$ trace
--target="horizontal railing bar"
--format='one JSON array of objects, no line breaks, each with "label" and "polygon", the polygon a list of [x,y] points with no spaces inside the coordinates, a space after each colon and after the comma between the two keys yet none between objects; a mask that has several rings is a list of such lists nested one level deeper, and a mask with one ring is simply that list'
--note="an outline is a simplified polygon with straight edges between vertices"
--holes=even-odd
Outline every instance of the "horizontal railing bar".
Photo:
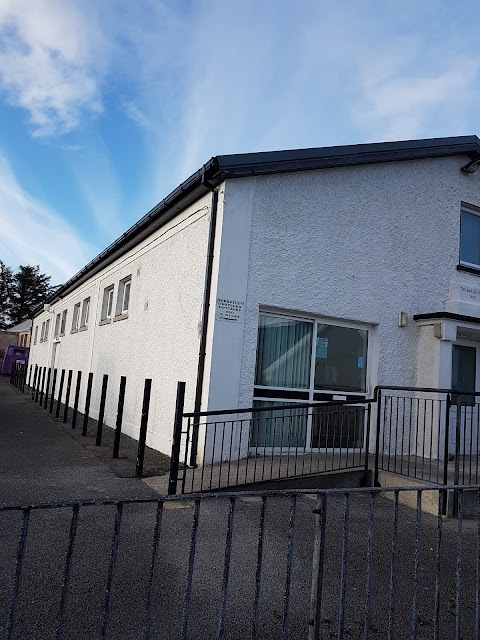
[{"label": "horizontal railing bar", "polygon": [[216,410],[212,411],[191,412],[182,414],[184,418],[195,418],[219,415],[231,415],[245,413],[258,413],[268,411],[278,411],[290,409],[305,409],[313,407],[320,407],[337,406],[341,407],[350,406],[354,407],[376,402],[376,399],[368,399],[353,401],[329,401],[325,402],[319,401],[311,403],[298,402],[294,404],[271,407],[260,407],[256,408],[252,407],[235,409]]},{"label": "horizontal railing bar", "polygon": [[229,491],[202,493],[179,494],[170,496],[166,495],[158,498],[136,498],[117,501],[113,500],[99,501],[79,501],[44,503],[26,505],[12,505],[0,506],[0,512],[5,511],[39,510],[61,508],[100,506],[116,506],[120,504],[127,506],[131,504],[153,504],[183,501],[190,502],[195,499],[236,498],[269,496],[273,497],[297,495],[320,495],[369,494],[383,494],[395,492],[403,493],[410,492],[428,492],[464,490],[473,490],[480,491],[480,484],[438,485],[410,486],[366,487],[342,488],[326,488],[269,490]]},{"label": "horizontal railing bar", "polygon": [[[469,395],[480,396],[480,391],[461,391],[453,389],[424,387],[415,387],[382,385],[375,387],[373,397],[360,400],[356,400],[348,401],[348,395],[346,400],[322,401],[318,401],[311,403],[305,403],[300,401],[293,404],[271,407],[251,407],[235,409],[230,409],[183,413],[184,418],[195,418],[219,415],[231,415],[245,413],[257,413],[269,411],[280,411],[290,409],[302,409],[320,406],[358,406],[376,403],[378,399],[378,392],[386,390],[395,391],[426,392],[438,394],[439,393],[462,395]],[[343,395],[340,391],[337,395]],[[274,402],[275,398],[270,400]]]}]

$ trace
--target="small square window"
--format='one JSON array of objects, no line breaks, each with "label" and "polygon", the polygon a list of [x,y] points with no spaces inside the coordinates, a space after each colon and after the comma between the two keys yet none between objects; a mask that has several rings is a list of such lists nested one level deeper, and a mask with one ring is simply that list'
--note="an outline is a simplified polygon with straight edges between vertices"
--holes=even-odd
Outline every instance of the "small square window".
[{"label": "small square window", "polygon": [[130,295],[131,285],[131,276],[127,276],[129,277],[122,279],[119,284],[119,288],[117,298],[116,312],[116,316],[123,316],[128,314],[129,306]]},{"label": "small square window", "polygon": [[466,209],[462,209],[460,223],[460,262],[462,265],[476,267],[480,269],[480,214],[475,213]]},{"label": "small square window", "polygon": [[80,319],[80,303],[76,303],[74,307],[71,332],[73,333],[78,331],[79,327]]},{"label": "small square window", "polygon": [[111,318],[113,313],[114,287],[114,284],[104,289],[102,307],[101,320],[107,320]]},{"label": "small square window", "polygon": [[90,296],[83,301],[81,316],[80,324],[80,328],[86,328],[88,324],[89,309],[90,301]]}]

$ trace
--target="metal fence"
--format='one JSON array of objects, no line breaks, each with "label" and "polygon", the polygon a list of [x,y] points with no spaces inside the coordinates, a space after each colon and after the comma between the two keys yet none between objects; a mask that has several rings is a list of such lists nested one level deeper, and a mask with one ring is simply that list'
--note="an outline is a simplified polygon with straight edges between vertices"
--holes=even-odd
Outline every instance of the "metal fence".
[{"label": "metal fence", "polygon": [[375,479],[380,469],[417,479],[442,484],[478,483],[479,479],[480,429],[480,392],[460,393],[452,390],[403,387],[379,387],[376,394],[378,410],[377,417],[375,455]]},{"label": "metal fence", "polygon": [[[251,408],[193,413],[184,412],[185,383],[178,384],[169,489],[169,494],[219,489],[351,469],[368,469],[369,427],[372,400],[352,402],[331,402],[309,404],[257,403]],[[202,462],[197,467],[197,458]]]},{"label": "metal fence", "polygon": [[[479,638],[480,630],[480,487],[431,487],[416,489],[403,488],[207,494],[160,499],[52,504],[0,508],[0,632],[6,640],[22,638],[111,638],[116,640],[160,638],[199,639],[326,639],[391,640]],[[456,494],[456,519],[442,519],[443,504]],[[467,515],[475,516],[478,522],[464,522]],[[421,511],[428,504],[433,515]]]}]

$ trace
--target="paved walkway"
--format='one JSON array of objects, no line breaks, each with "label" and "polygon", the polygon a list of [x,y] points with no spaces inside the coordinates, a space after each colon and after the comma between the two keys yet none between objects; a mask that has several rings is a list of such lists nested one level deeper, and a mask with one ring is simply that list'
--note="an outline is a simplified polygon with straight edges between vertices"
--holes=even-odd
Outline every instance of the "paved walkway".
[{"label": "paved walkway", "polygon": [[51,501],[64,501],[80,499],[119,499],[157,496],[156,492],[142,481],[134,478],[118,477],[111,468],[78,442],[57,422],[30,400],[28,394],[22,394],[11,386],[8,378],[1,376],[0,381],[0,505],[11,504],[22,504]]}]

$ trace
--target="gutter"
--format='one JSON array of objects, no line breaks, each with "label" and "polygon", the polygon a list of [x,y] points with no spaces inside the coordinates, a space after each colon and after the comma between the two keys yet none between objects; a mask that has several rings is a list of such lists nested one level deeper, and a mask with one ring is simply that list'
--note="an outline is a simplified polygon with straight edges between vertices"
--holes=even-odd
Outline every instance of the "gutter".
[{"label": "gutter", "polygon": [[[218,187],[214,187],[203,175],[202,184],[212,192],[211,211],[207,253],[207,258],[201,325],[201,333],[198,360],[196,388],[195,392],[194,413],[196,414],[201,411],[202,398],[205,368],[207,335],[210,310],[210,303],[216,229],[218,202]],[[197,467],[196,463],[198,448],[199,424],[198,419],[193,423],[192,434],[192,439],[189,463],[191,467]]]}]

